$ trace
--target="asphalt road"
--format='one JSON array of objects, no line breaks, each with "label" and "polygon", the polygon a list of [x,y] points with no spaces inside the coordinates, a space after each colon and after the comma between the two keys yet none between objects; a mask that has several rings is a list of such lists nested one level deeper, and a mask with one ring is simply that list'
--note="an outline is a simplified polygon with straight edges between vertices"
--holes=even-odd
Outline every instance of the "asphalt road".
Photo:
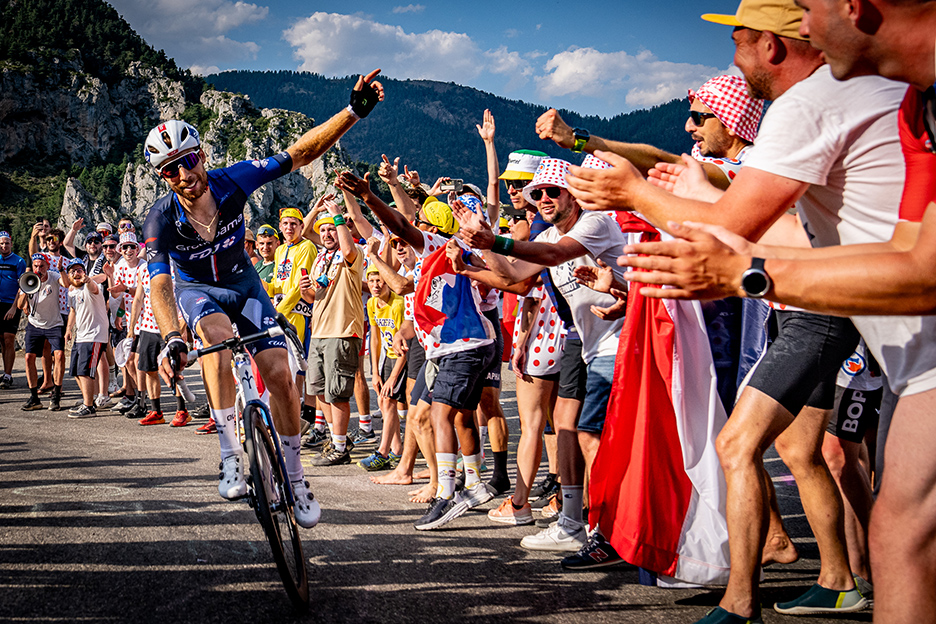
[{"label": "asphalt road", "polygon": [[[638,570],[628,566],[581,573],[563,572],[557,555],[520,549],[519,540],[537,529],[493,524],[485,516],[500,498],[450,524],[451,530],[418,533],[412,526],[425,507],[406,502],[406,486],[376,486],[358,465],[313,469],[304,455],[310,483],[323,508],[322,523],[303,533],[313,603],[309,615],[297,616],[283,591],[261,528],[245,502],[227,502],[217,496],[218,448],[214,437],[195,435],[193,426],[177,429],[164,425],[144,428],[112,411],[87,420],[69,420],[65,412],[19,411],[28,394],[18,357],[15,389],[0,392],[0,622],[287,622],[291,621],[346,622],[624,622],[692,623],[719,602],[720,590],[669,590],[638,585]],[[794,565],[768,567],[763,588],[764,605],[791,598],[808,588],[818,573],[818,553],[797,501],[795,486],[779,459],[769,461],[786,519],[803,557]],[[502,399],[512,435],[511,462],[519,429],[511,376],[508,372]],[[817,622],[821,619],[785,617],[765,608],[765,622]],[[66,408],[78,400],[77,386],[66,379]],[[870,622],[870,611],[839,622]],[[355,451],[355,460],[367,453]]]}]

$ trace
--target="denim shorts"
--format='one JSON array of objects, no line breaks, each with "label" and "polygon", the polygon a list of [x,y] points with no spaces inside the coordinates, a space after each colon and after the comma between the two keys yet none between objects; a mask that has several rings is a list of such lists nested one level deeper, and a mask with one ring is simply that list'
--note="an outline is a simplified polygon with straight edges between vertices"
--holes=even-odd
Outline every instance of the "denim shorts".
[{"label": "denim shorts", "polygon": [[484,377],[492,359],[498,359],[494,343],[485,346],[444,356],[437,360],[439,369],[430,393],[423,393],[422,400],[442,403],[460,410],[474,410],[478,408],[484,385]]},{"label": "denim shorts", "polygon": [[593,359],[587,366],[586,392],[577,427],[579,431],[601,434],[603,429],[608,407],[614,374],[615,356],[600,356]]}]

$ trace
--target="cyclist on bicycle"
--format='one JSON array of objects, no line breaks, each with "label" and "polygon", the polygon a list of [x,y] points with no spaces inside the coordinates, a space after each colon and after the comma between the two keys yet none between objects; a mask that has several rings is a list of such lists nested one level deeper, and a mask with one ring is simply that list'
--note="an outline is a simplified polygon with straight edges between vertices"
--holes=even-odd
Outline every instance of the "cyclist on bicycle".
[{"label": "cyclist on bicycle", "polygon": [[[187,346],[181,335],[176,303],[189,327],[207,347],[233,337],[232,323],[242,336],[275,327],[276,312],[244,249],[245,221],[243,211],[248,195],[261,186],[317,159],[361,118],[366,116],[383,97],[383,86],[374,80],[380,69],[359,77],[350,98],[350,105],[322,124],[310,130],[284,152],[262,160],[243,161],[222,169],[205,171],[205,157],[196,128],[174,119],[152,129],[145,142],[145,156],[173,191],[156,201],[148,213],[143,229],[151,282],[151,299],[156,319],[169,353],[160,371],[168,383],[187,362]],[[249,349],[270,392],[270,405],[274,424],[281,437],[288,475],[295,493],[295,517],[298,524],[309,529],[319,521],[320,509],[305,481],[300,456],[300,418],[298,390],[289,371],[285,339],[281,336],[249,344]],[[235,385],[231,370],[230,350],[203,357],[201,364],[212,416],[217,425],[222,458],[219,493],[229,500],[246,494],[241,448],[235,423]],[[175,298],[170,272],[170,263],[175,272]]]}]

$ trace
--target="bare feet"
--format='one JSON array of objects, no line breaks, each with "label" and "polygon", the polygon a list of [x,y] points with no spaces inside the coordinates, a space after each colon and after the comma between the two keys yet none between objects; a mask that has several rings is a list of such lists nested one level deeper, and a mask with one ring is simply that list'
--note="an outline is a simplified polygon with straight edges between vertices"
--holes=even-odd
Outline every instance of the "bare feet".
[{"label": "bare feet", "polygon": [[421,479],[426,479],[430,478],[431,474],[429,469],[428,468],[423,470],[418,473],[414,474],[413,478],[418,480]]},{"label": "bare feet", "polygon": [[405,471],[394,469],[394,470],[383,475],[369,477],[372,482],[376,484],[405,485],[409,485],[413,483],[413,478],[411,474],[407,474]]},{"label": "bare feet", "polygon": [[774,563],[785,564],[789,564],[798,560],[799,556],[797,549],[790,539],[788,535],[784,534],[770,536],[765,545],[762,557],[762,565],[766,566]]},{"label": "bare feet", "polygon": [[430,483],[425,485],[421,488],[408,492],[410,503],[428,503],[435,495],[436,486]]}]

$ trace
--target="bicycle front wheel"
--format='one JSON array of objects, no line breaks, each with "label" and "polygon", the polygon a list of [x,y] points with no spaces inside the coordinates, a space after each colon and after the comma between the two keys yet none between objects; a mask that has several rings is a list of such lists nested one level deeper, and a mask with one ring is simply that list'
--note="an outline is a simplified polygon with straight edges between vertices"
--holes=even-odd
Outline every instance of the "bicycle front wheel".
[{"label": "bicycle front wheel", "polygon": [[254,491],[257,514],[270,544],[274,560],[289,598],[297,609],[304,611],[308,609],[309,601],[308,576],[297,524],[286,494],[289,485],[278,460],[271,433],[264,422],[257,406],[248,404],[243,413],[243,421],[245,429],[245,446],[250,467],[250,476]]}]

